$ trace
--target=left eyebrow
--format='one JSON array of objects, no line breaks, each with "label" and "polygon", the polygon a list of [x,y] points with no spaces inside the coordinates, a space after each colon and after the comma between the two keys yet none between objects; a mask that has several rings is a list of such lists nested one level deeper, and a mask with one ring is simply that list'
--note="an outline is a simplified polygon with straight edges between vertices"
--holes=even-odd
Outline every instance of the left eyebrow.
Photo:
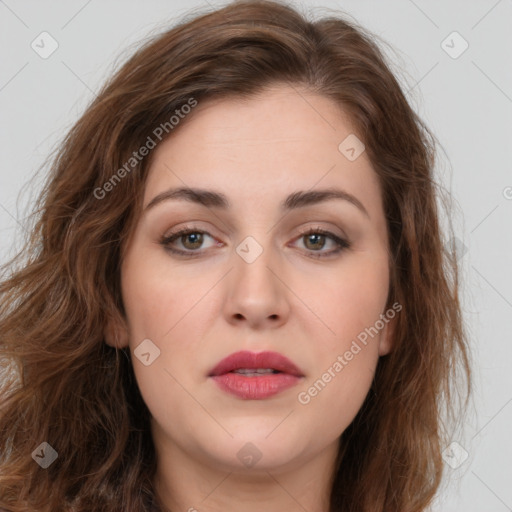
[{"label": "left eyebrow", "polygon": [[[368,212],[360,200],[353,195],[343,190],[334,188],[305,191],[296,191],[287,196],[280,206],[281,212],[287,212],[296,209],[317,204],[336,199],[346,201],[355,206],[369,218]],[[227,210],[232,206],[228,198],[222,193],[217,191],[186,187],[170,189],[159,194],[152,199],[144,209],[145,212],[163,201],[174,200],[183,200],[199,204],[206,207]]]}]

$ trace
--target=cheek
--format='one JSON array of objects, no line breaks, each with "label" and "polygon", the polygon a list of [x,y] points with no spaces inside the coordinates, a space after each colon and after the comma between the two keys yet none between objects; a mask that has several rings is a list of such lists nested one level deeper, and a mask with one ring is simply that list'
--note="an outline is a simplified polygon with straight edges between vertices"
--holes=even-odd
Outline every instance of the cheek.
[{"label": "cheek", "polygon": [[[301,279],[304,285],[300,293],[305,297],[318,319],[325,325],[320,325],[323,331],[317,330],[323,340],[314,348],[319,355],[326,356],[341,353],[349,348],[352,340],[376,323],[384,311],[389,289],[389,279],[387,261],[384,257],[377,259],[357,255],[338,272],[331,273],[313,287],[307,279]],[[373,343],[365,353],[378,349],[377,343]],[[313,323],[314,316],[310,315]]]},{"label": "cheek", "polygon": [[[203,331],[206,327],[201,324],[205,306],[211,308],[212,301],[201,301],[212,287],[210,276],[198,276],[197,272],[175,270],[166,258],[146,256],[143,252],[134,250],[123,264],[121,285],[124,304],[128,320],[129,342],[135,376],[142,396],[152,414],[164,423],[170,422],[178,406],[189,407],[188,398],[179,383],[184,381],[188,373],[183,369],[192,361],[196,361],[201,341],[206,335]],[[148,338],[157,348],[158,356],[147,367],[136,356],[137,347]]]},{"label": "cheek", "polygon": [[299,410],[297,415],[310,420],[305,422],[313,430],[320,429],[324,439],[333,440],[340,436],[355,418],[359,411],[370,389],[376,364],[378,359],[374,353],[361,353],[354,355],[352,361],[347,361],[345,357],[340,361],[334,358],[329,365],[325,366],[322,373],[320,373],[298,392],[297,399]]},{"label": "cheek", "polygon": [[122,271],[122,294],[129,323],[130,337],[134,344],[138,338],[153,338],[162,342],[179,329],[182,322],[197,304],[199,298],[207,293],[209,280],[201,278],[173,268],[165,257],[145,257],[134,252],[126,261]]},{"label": "cheek", "polygon": [[379,356],[379,342],[387,324],[381,321],[388,294],[388,269],[385,259],[371,264],[351,265],[345,274],[341,273],[317,290],[315,304],[318,315],[329,329],[322,327],[322,336],[316,335],[315,349],[311,353],[311,367],[314,371],[307,375],[307,380],[298,392],[297,401],[311,415],[321,417],[325,428],[333,436],[340,435],[357,414],[370,388]]}]

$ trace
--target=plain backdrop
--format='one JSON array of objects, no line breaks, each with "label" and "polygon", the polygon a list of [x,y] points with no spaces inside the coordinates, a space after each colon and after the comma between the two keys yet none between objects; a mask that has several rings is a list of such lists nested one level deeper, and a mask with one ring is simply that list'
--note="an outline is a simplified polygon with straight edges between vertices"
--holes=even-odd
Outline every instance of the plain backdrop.
[{"label": "plain backdrop", "polygon": [[[441,143],[437,172],[439,181],[449,190],[458,209],[453,219],[461,258],[464,313],[472,343],[475,379],[474,414],[469,416],[459,437],[455,440],[470,454],[466,461],[454,470],[447,464],[450,480],[441,490],[434,510],[446,512],[512,512],[512,443],[510,434],[512,422],[512,277],[511,264],[512,238],[512,67],[509,60],[512,47],[512,0],[443,1],[409,0],[378,1],[362,0],[303,0],[292,3],[316,16],[331,13],[327,9],[337,9],[341,15],[353,19],[391,45],[396,51],[385,49],[414,108],[427,123]],[[5,262],[21,244],[25,219],[45,172],[28,183],[81,114],[109,73],[134,51],[138,42],[171,26],[193,8],[218,8],[225,2],[192,0],[101,1],[97,0],[0,0],[0,153],[0,262]],[[40,53],[51,50],[57,44],[57,49],[45,59]]]}]

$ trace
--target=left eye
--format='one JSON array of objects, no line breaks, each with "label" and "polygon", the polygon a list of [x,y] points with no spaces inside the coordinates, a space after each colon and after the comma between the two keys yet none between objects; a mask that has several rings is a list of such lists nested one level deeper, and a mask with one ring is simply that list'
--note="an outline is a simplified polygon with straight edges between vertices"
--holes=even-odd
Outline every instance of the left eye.
[{"label": "left eye", "polygon": [[[318,228],[314,228],[302,233],[297,240],[305,239],[306,249],[310,251],[312,257],[327,257],[338,253],[350,247],[349,242],[328,231]],[[201,255],[203,251],[198,251],[204,243],[205,236],[212,238],[207,232],[191,228],[185,228],[162,238],[160,243],[168,250],[175,254],[192,257]],[[334,245],[334,249],[330,251],[319,251],[325,247],[326,240],[330,240]],[[186,250],[176,248],[172,246],[178,240]]]},{"label": "left eye", "polygon": [[[306,239],[306,244],[315,247],[316,245],[316,249],[311,249],[311,253],[310,256],[318,258],[333,256],[350,247],[350,243],[346,240],[328,231],[318,228],[311,228],[302,233],[299,239]],[[326,239],[334,243],[334,250],[320,252],[317,250],[319,241],[320,243],[320,249],[324,248]]]}]

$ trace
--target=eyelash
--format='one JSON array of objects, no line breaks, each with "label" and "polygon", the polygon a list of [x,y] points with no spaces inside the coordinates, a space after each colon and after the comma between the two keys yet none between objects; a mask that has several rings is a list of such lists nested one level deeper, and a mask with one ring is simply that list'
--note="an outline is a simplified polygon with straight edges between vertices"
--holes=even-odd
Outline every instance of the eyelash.
[{"label": "eyelash", "polygon": [[[190,258],[198,257],[202,255],[203,252],[189,250],[185,251],[179,250],[171,247],[171,243],[185,235],[190,234],[204,234],[211,236],[208,232],[188,226],[161,238],[160,243],[165,249],[174,254]],[[320,228],[310,228],[305,231],[300,233],[299,239],[312,234],[316,234],[325,235],[336,243],[337,248],[327,253],[321,253],[317,251],[312,251],[311,257],[316,258],[324,258],[333,256],[351,247],[350,242],[330,232]]]}]

